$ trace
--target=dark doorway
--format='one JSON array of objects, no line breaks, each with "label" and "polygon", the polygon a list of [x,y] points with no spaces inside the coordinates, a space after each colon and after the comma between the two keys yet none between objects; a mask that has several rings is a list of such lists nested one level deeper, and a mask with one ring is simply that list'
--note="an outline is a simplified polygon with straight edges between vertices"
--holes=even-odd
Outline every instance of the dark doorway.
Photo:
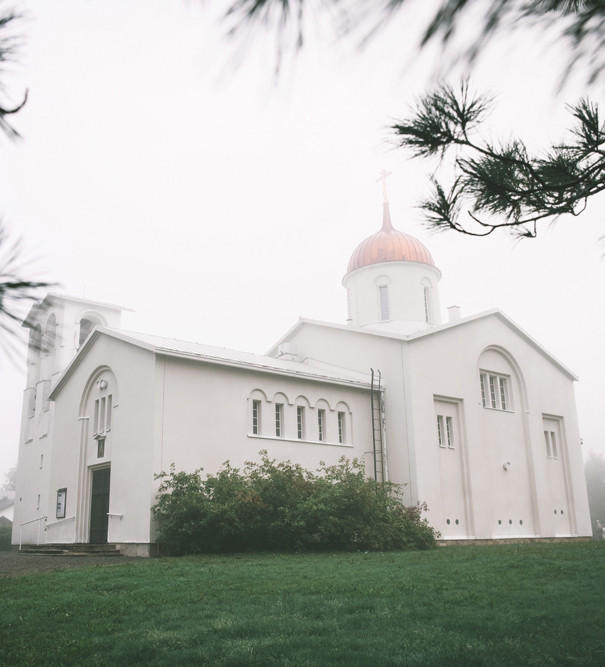
[{"label": "dark doorway", "polygon": [[90,544],[107,544],[108,530],[109,492],[110,488],[110,467],[92,471],[91,513],[90,511]]}]

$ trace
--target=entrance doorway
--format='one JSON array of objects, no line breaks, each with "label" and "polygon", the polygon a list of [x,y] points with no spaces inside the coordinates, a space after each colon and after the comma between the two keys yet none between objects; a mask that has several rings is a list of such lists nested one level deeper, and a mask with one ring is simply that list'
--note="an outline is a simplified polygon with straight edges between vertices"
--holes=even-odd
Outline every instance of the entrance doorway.
[{"label": "entrance doorway", "polygon": [[90,522],[90,537],[89,542],[92,544],[103,544],[107,543],[108,533],[108,520],[110,480],[110,468],[108,467],[92,471],[92,484],[91,499]]}]

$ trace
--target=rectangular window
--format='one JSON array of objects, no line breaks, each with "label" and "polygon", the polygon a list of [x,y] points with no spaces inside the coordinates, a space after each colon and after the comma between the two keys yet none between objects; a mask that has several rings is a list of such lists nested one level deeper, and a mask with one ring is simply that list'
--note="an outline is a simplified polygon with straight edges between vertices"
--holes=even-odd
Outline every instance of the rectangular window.
[{"label": "rectangular window", "polygon": [[95,400],[94,411],[94,427],[93,431],[95,434],[99,432],[99,399]]},{"label": "rectangular window", "polygon": [[500,408],[503,410],[507,410],[508,406],[507,391],[507,382],[505,377],[499,377],[500,395]]},{"label": "rectangular window", "polygon": [[546,454],[547,458],[558,459],[558,450],[555,431],[545,430],[544,431],[546,450]]},{"label": "rectangular window", "polygon": [[57,491],[56,510],[56,518],[59,519],[65,518],[66,512],[66,498],[67,488],[62,488]]},{"label": "rectangular window", "polygon": [[99,438],[97,441],[97,458],[103,458],[105,454],[105,438]]},{"label": "rectangular window", "polygon": [[40,494],[37,494],[36,509],[37,510],[41,509],[40,508]]},{"label": "rectangular window", "polygon": [[440,447],[445,447],[444,434],[444,420],[442,415],[437,415],[437,421],[438,439],[438,443]]},{"label": "rectangular window", "polygon": [[490,407],[495,408],[497,407],[497,403],[496,380],[496,376],[492,375],[489,375],[490,402]]},{"label": "rectangular window", "polygon": [[344,443],[346,440],[346,412],[338,412],[338,431],[339,443]]},{"label": "rectangular window", "polygon": [[298,439],[304,439],[305,435],[305,410],[304,406],[297,406],[297,435]]},{"label": "rectangular window", "polygon": [[482,403],[483,407],[487,407],[488,404],[487,401],[488,390],[487,385],[487,376],[485,373],[481,373],[480,378],[481,389]]},{"label": "rectangular window", "polygon": [[252,433],[258,436],[261,432],[261,400],[253,400],[252,405]]},{"label": "rectangular window", "polygon": [[547,458],[551,458],[552,456],[550,440],[550,432],[546,430],[544,432],[546,450],[546,454]]},{"label": "rectangular window", "polygon": [[501,410],[510,410],[509,377],[490,373],[481,372],[480,377],[482,403],[483,407]]},{"label": "rectangular window", "polygon": [[380,310],[380,320],[389,320],[389,309],[388,290],[388,286],[382,284],[379,288]]},{"label": "rectangular window", "polygon": [[279,403],[275,403],[275,434],[278,438],[283,436],[283,404]]},{"label": "rectangular window", "polygon": [[454,448],[454,439],[453,420],[451,416],[446,416],[446,422],[447,444],[448,448]]},{"label": "rectangular window", "polygon": [[112,395],[109,395],[107,398],[106,422],[105,427],[105,431],[107,432],[111,430],[112,408]]},{"label": "rectangular window", "polygon": [[44,468],[43,467],[44,458],[44,454],[41,454],[40,457],[40,469]]},{"label": "rectangular window", "polygon": [[106,398],[103,396],[100,400],[99,423],[99,433],[104,432],[105,426],[106,403]]},{"label": "rectangular window", "polygon": [[326,429],[325,427],[326,413],[325,409],[318,409],[318,441],[325,441],[326,437]]}]

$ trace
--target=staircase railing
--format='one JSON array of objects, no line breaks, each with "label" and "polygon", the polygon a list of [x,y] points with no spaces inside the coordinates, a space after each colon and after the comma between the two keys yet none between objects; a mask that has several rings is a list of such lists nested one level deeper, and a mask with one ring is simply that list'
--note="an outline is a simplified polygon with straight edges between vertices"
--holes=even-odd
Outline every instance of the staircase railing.
[{"label": "staircase railing", "polygon": [[42,521],[46,521],[48,516],[44,515],[28,521],[22,522],[19,526],[20,530],[19,535],[19,552],[22,548],[22,535],[23,527],[27,525],[34,524],[32,523],[38,522],[37,540],[36,545],[40,545],[40,539],[41,525]]}]

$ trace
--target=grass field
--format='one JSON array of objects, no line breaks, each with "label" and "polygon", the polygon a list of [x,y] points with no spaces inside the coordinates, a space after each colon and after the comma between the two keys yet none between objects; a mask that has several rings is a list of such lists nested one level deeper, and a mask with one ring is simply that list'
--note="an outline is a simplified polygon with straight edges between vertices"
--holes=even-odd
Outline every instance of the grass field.
[{"label": "grass field", "polygon": [[581,543],[439,548],[429,552],[284,555],[267,554],[173,558],[128,562],[118,566],[77,569],[0,580],[0,661],[2,665],[377,665],[486,665],[605,664],[605,544]]}]

